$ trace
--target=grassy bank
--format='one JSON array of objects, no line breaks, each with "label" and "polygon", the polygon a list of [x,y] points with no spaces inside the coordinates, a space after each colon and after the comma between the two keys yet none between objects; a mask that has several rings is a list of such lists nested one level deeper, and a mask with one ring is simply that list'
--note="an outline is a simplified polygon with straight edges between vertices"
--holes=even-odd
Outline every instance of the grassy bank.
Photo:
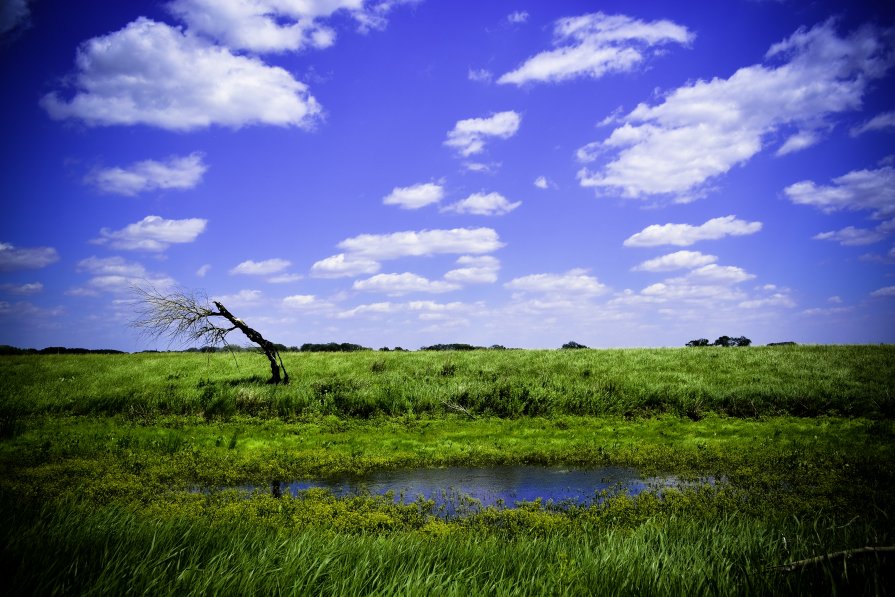
[{"label": "grassy bank", "polygon": [[697,418],[708,412],[740,417],[781,415],[895,417],[895,346],[787,346],[779,347],[604,350],[432,352],[287,353],[283,356],[293,382],[287,386],[267,386],[264,359],[253,354],[177,354],[14,356],[0,358],[0,392],[4,397],[0,418],[8,424],[12,418],[37,414],[86,414],[148,416],[171,414],[202,414],[209,418],[242,415],[288,418],[321,413],[363,418],[379,415],[441,414],[449,403],[476,414],[504,417],[571,415],[650,415],[669,412]]},{"label": "grassy bank", "polygon": [[[620,593],[769,594],[847,590],[883,595],[891,584],[889,555],[867,554],[801,566],[789,573],[775,567],[813,556],[867,546],[895,545],[895,423],[892,419],[893,350],[889,347],[777,347],[773,348],[604,351],[495,351],[464,353],[289,354],[290,386],[264,385],[264,362],[241,354],[237,366],[228,355],[167,354],[0,357],[0,504],[4,568],[17,571],[9,583],[12,593],[293,594],[555,594]],[[542,502],[487,509],[471,516],[442,521],[425,499],[404,505],[374,494],[337,499],[322,489],[282,498],[225,488],[392,468],[497,464],[563,464],[587,467],[630,466],[651,474],[715,478],[717,483],[637,496],[612,495],[598,504],[558,510]]]}]

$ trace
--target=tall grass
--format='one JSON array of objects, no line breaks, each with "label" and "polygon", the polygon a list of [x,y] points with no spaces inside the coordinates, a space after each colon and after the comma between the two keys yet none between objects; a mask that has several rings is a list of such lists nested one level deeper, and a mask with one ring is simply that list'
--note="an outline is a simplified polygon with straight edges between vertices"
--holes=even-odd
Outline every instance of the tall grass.
[{"label": "tall grass", "polygon": [[775,573],[771,567],[798,556],[790,546],[808,545],[823,532],[797,523],[771,523],[725,517],[713,520],[675,518],[648,522],[632,531],[573,536],[523,537],[512,540],[463,534],[429,537],[413,533],[379,535],[297,532],[254,526],[234,520],[217,525],[194,520],[166,519],[148,520],[116,507],[90,512],[72,506],[41,513],[22,508],[4,512],[3,567],[14,574],[5,581],[7,594],[298,595],[523,595],[636,594],[640,595],[777,594],[783,592],[838,589],[873,595],[885,590],[878,562],[855,562],[844,571],[831,563],[792,574]]},{"label": "tall grass", "polygon": [[509,417],[569,415],[649,415],[668,412],[698,419],[710,411],[742,418],[786,414],[801,416],[833,416],[887,418],[895,417],[895,346],[796,346],[780,347],[541,351],[294,353],[283,355],[293,383],[287,386],[265,385],[264,364],[256,355],[239,354],[237,360],[226,354],[38,355],[0,357],[0,434],[16,434],[18,417],[34,414],[123,414],[137,418],[165,414],[200,414],[210,419],[242,415],[291,418],[317,413],[363,418],[379,415],[440,414],[459,406],[474,415]]}]

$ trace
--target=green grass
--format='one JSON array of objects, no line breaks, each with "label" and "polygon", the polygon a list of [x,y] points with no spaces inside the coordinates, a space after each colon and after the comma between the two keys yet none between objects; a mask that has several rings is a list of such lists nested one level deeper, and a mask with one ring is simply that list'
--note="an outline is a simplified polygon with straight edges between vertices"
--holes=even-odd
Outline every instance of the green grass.
[{"label": "green grass", "polygon": [[36,414],[126,414],[134,417],[173,414],[202,414],[208,418],[226,418],[236,414],[265,417],[293,418],[314,413],[364,418],[378,415],[441,414],[453,403],[475,414],[505,417],[571,415],[646,415],[672,413],[698,418],[709,412],[745,417],[791,414],[798,416],[858,416],[890,418],[895,414],[895,346],[790,346],[784,347],[612,350],[434,352],[399,353],[369,352],[339,354],[315,353],[285,353],[284,359],[293,383],[287,386],[267,386],[263,359],[257,355],[179,354],[12,356],[0,358],[0,392],[5,397],[0,415],[0,430],[14,426],[18,417]]},{"label": "green grass", "polygon": [[[895,356],[891,346],[653,350],[505,351],[422,353],[287,354],[290,386],[266,386],[262,359],[240,354],[237,367],[228,355],[166,354],[1,357],[0,362],[0,540],[3,568],[16,571],[5,586],[13,594],[512,594],[757,594],[855,592],[883,595],[891,585],[891,561],[869,556],[811,566],[790,574],[774,571],[773,566],[843,549],[895,543],[895,429],[891,393]],[[561,463],[588,467],[633,466],[646,475],[713,476],[717,484],[631,497],[616,495],[596,505],[558,510],[536,503],[448,520],[438,519],[431,501],[397,505],[384,496],[335,497],[320,489],[291,498],[221,488],[388,468],[470,465]],[[461,405],[475,416],[467,417],[447,404]]]}]

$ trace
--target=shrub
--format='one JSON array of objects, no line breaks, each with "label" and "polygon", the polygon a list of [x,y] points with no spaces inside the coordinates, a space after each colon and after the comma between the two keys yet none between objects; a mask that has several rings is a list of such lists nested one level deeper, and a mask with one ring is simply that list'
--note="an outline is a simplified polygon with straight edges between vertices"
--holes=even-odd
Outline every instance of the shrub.
[{"label": "shrub", "polygon": [[562,345],[561,349],[584,349],[588,348],[587,346],[573,341],[570,341]]}]

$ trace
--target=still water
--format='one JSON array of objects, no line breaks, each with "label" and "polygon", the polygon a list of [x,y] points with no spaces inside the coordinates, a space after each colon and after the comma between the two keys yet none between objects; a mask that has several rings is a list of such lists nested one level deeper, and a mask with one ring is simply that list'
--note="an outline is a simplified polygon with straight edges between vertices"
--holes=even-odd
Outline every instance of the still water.
[{"label": "still water", "polygon": [[541,499],[544,504],[551,503],[559,507],[574,505],[587,505],[600,501],[604,489],[614,495],[623,493],[634,496],[646,490],[689,486],[699,483],[714,483],[708,477],[699,481],[684,481],[672,476],[643,478],[634,468],[612,467],[585,469],[524,465],[511,466],[426,468],[420,469],[375,471],[363,476],[337,477],[324,480],[303,480],[288,482],[273,482],[270,488],[273,494],[300,496],[301,492],[310,488],[325,488],[338,497],[369,494],[380,495],[392,492],[395,502],[412,503],[421,498],[435,501],[435,511],[449,516],[462,513],[470,513],[489,506],[513,508],[519,502],[529,502]]}]

